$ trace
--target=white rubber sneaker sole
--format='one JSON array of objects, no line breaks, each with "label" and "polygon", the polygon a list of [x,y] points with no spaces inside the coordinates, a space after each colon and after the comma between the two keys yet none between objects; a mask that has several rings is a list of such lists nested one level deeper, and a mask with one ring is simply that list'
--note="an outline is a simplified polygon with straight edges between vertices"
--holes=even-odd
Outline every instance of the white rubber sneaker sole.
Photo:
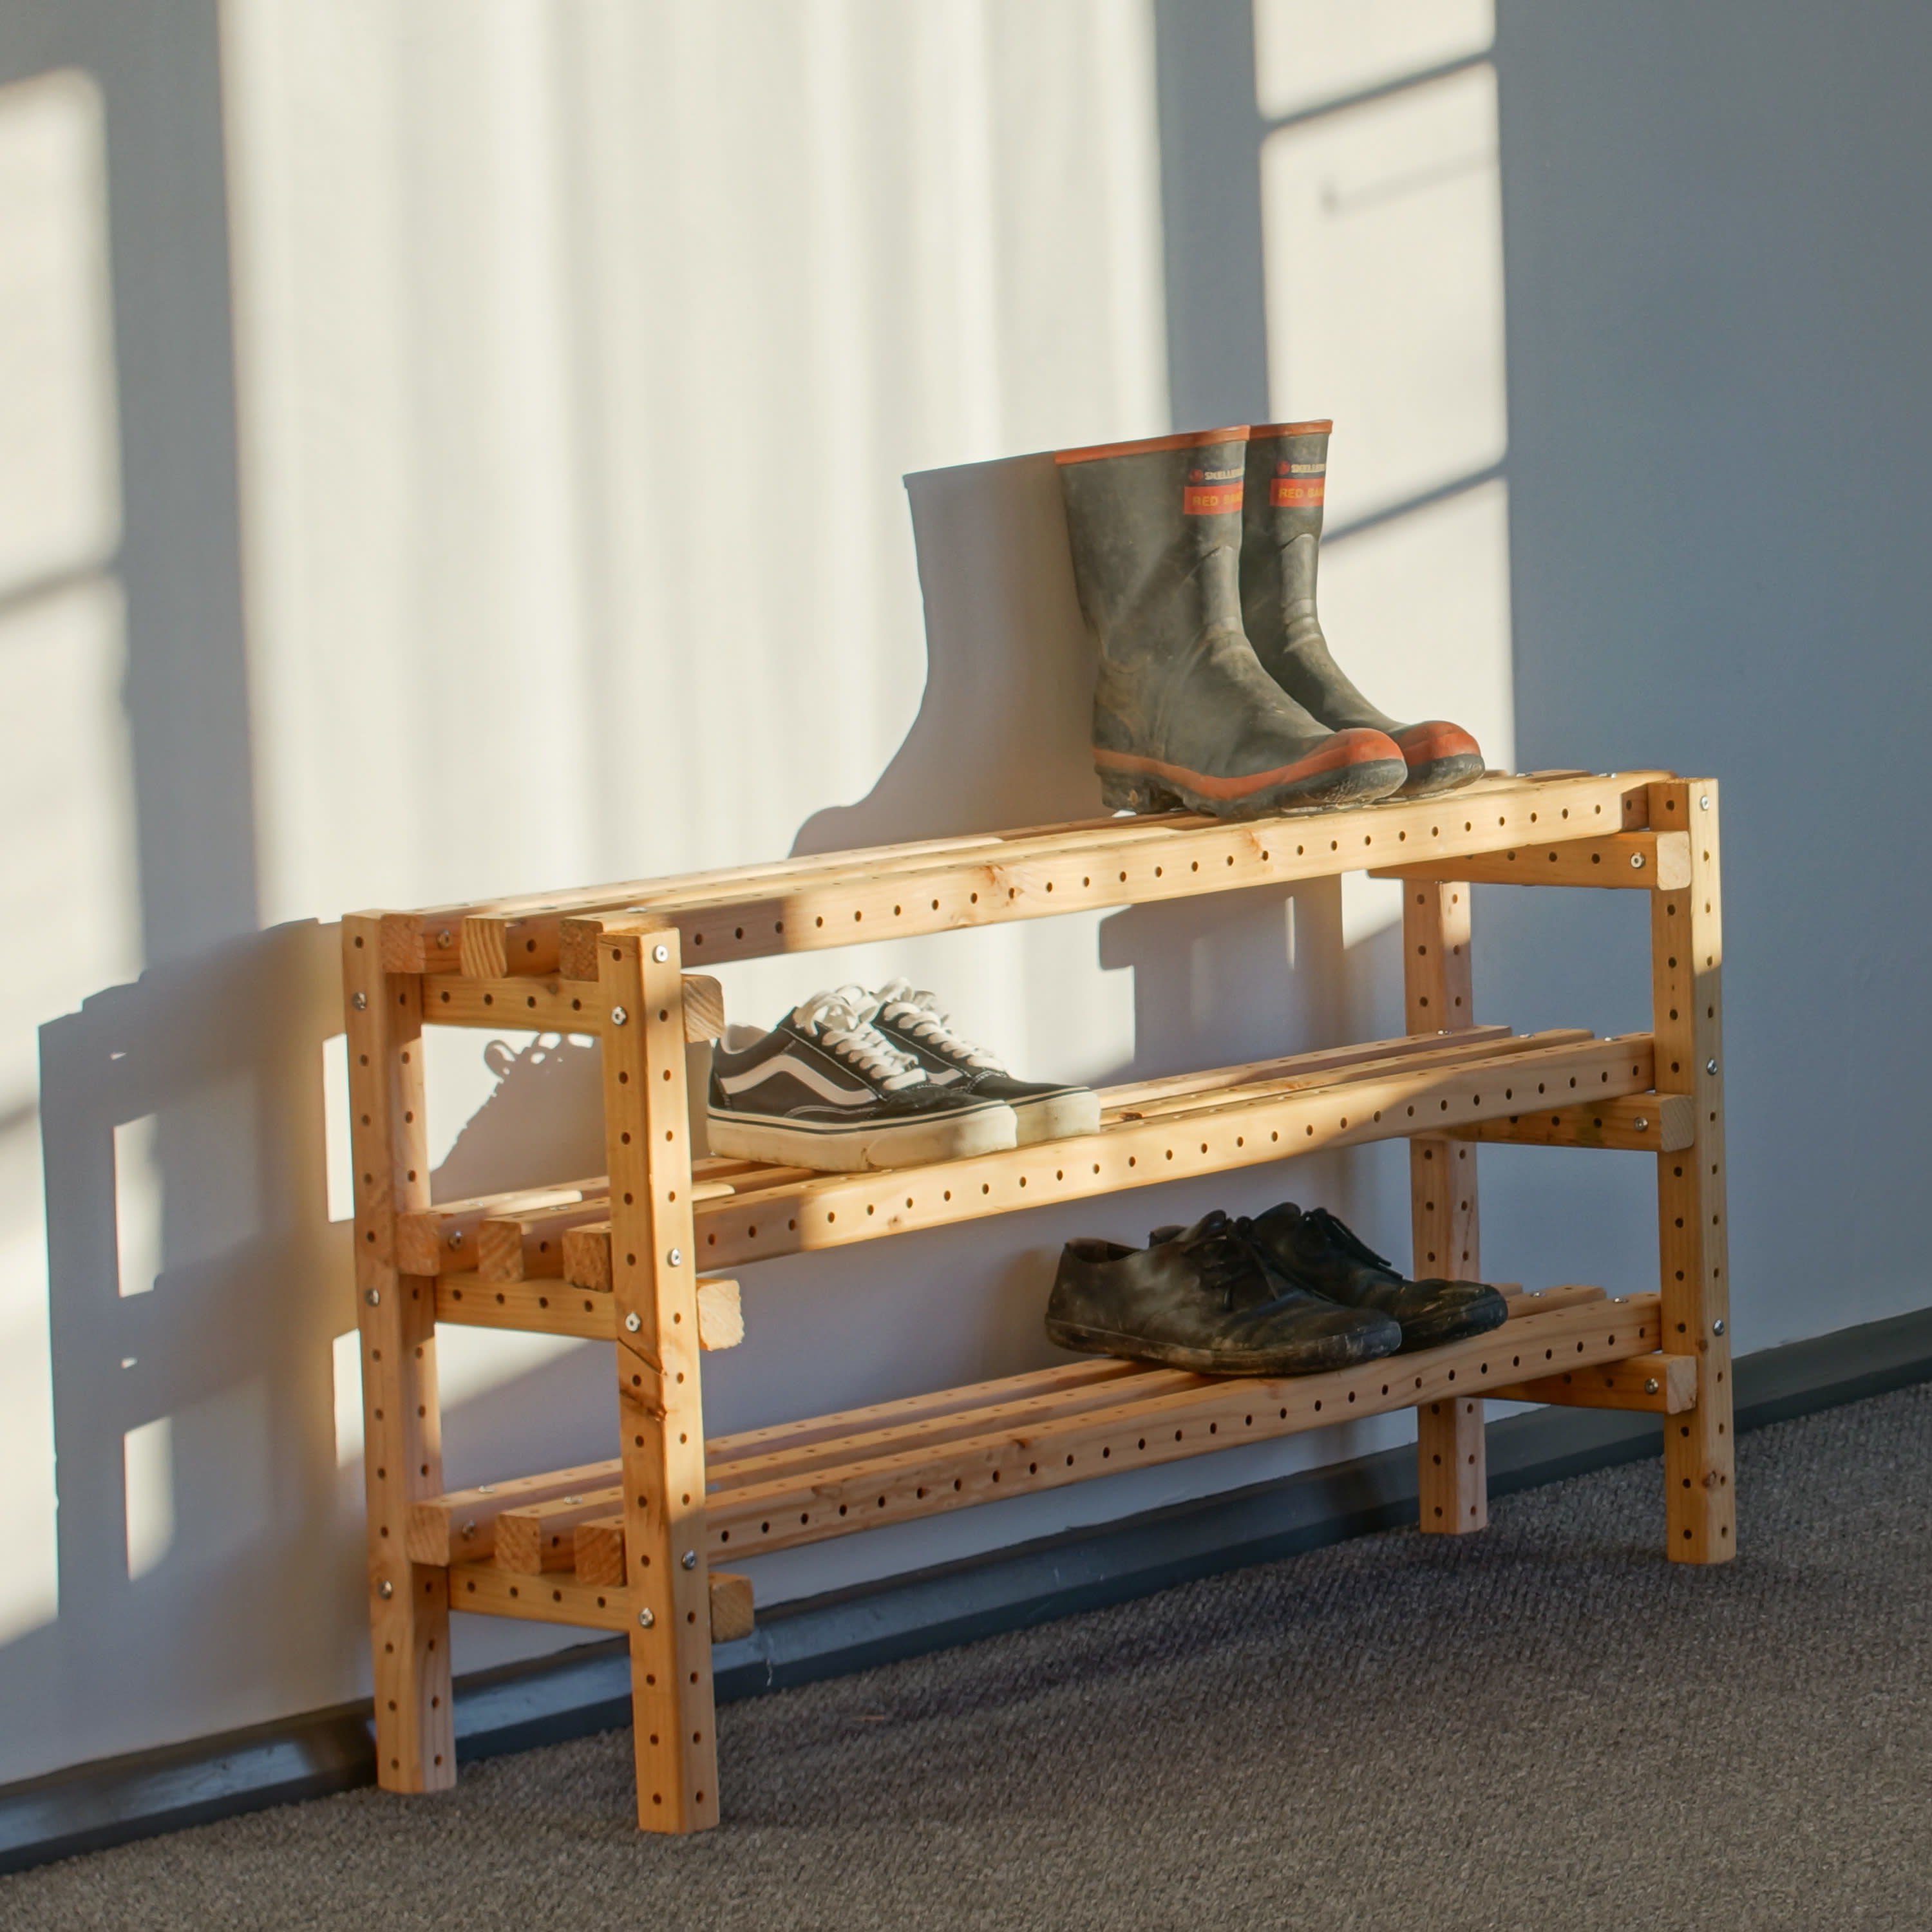
[{"label": "white rubber sneaker sole", "polygon": [[1075,1088],[1062,1093],[1009,1103],[1017,1119],[1018,1144],[1023,1144],[1098,1132],[1100,1124],[1100,1106],[1097,1094],[1090,1089]]},{"label": "white rubber sneaker sole", "polygon": [[1018,1127],[1014,1109],[1002,1103],[988,1103],[932,1121],[872,1122],[847,1126],[805,1125],[782,1118],[707,1108],[708,1143],[713,1155],[850,1173],[945,1161],[1011,1148],[1018,1143]]}]

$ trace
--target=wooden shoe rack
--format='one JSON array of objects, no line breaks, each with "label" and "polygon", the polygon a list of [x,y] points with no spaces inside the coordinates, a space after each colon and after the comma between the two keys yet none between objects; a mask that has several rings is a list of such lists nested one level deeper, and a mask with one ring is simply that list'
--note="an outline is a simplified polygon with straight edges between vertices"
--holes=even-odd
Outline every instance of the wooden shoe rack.
[{"label": "wooden shoe rack", "polygon": [[[1491,776],[1446,797],[1234,824],[1184,816],[1115,820],[858,852],[556,896],[345,920],[376,1717],[381,1782],[402,1791],[454,1783],[448,1616],[453,1610],[625,1632],[631,1648],[640,1823],[665,1832],[704,1828],[719,1816],[710,1646],[752,1628],[751,1594],[733,1558],[1402,1407],[1418,1411],[1422,1529],[1466,1533],[1485,1522],[1484,1397],[1646,1410],[1664,1417],[1669,1555],[1685,1562],[1722,1562],[1735,1542],[1725,1258],[1717,786],[1663,774]],[[1414,1274],[1480,1274],[1474,1144],[1485,1140],[1647,1151],[1658,1160],[1659,1288],[1613,1298],[1588,1286],[1511,1292],[1511,1318],[1487,1336],[1336,1372],[1280,1381],[1216,1379],[1101,1359],[706,1441],[701,1355],[743,1336],[734,1271],[761,1260],[1396,1136],[1411,1143]],[[826,1174],[692,1156],[685,1048],[722,1032],[723,1000],[706,964],[1329,875],[1355,868],[1403,880],[1406,1036],[1108,1090],[1097,1132],[915,1169]],[[426,1024],[550,1030],[602,1036],[607,1172],[572,1186],[443,1204],[430,1202],[421,1036]],[[1634,889],[1650,895],[1654,1028],[1622,1039],[1474,1025],[1470,990],[1470,886],[1474,882]],[[435,1336],[448,1322],[590,1337],[614,1342],[622,1435],[610,1461],[449,1494],[442,1484]]]}]

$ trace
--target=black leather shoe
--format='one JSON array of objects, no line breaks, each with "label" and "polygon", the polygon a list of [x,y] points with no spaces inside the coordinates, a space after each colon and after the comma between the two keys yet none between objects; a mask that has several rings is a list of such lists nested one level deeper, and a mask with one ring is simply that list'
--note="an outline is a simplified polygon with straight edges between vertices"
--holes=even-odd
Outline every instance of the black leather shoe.
[{"label": "black leather shoe", "polygon": [[1400,1324],[1405,1352],[1490,1332],[1508,1319],[1508,1304],[1496,1288],[1484,1284],[1433,1278],[1414,1282],[1402,1276],[1385,1258],[1375,1253],[1336,1216],[1322,1208],[1303,1213],[1294,1202],[1284,1202],[1254,1219],[1253,1236],[1276,1265],[1336,1302],[1390,1316]]},{"label": "black leather shoe", "polygon": [[1118,1356],[1210,1374],[1286,1376],[1339,1369],[1396,1352],[1403,1337],[1396,1322],[1377,1310],[1340,1306],[1282,1275],[1244,1220],[1215,1210],[1190,1228],[1172,1230],[1144,1251],[1092,1238],[1071,1240],[1064,1247],[1046,1313],[1048,1338],[1067,1349]]}]

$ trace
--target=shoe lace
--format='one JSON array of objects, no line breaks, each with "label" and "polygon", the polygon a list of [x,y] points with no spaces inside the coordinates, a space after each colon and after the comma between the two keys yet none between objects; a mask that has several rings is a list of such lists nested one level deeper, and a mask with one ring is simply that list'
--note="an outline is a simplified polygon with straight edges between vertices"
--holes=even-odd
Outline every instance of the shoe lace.
[{"label": "shoe lace", "polygon": [[1392,1273],[1396,1272],[1388,1259],[1374,1252],[1336,1216],[1324,1208],[1307,1210],[1302,1216],[1304,1225],[1312,1227],[1320,1236],[1362,1263]]},{"label": "shoe lace", "polygon": [[974,1068],[1002,1074],[1008,1070],[997,1056],[961,1036],[951,1028],[949,1016],[938,1008],[935,994],[928,991],[916,990],[903,979],[890,981],[871,996],[877,1003],[876,1010],[911,1034]]},{"label": "shoe lace", "polygon": [[884,1091],[894,1092],[926,1083],[927,1076],[913,1057],[896,1047],[872,1024],[880,1006],[878,999],[854,985],[816,994],[793,1010],[792,1022],[808,1033]]},{"label": "shoe lace", "polygon": [[1273,1287],[1294,1287],[1280,1263],[1256,1236],[1251,1217],[1221,1216],[1216,1220],[1214,1217],[1191,1246],[1212,1249],[1221,1280],[1223,1309],[1233,1312],[1236,1291],[1252,1268]]}]

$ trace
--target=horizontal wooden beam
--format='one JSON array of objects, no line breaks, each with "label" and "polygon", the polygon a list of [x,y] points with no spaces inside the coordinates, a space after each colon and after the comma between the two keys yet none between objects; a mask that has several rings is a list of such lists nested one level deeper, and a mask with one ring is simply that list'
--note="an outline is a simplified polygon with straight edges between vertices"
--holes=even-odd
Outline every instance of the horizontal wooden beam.
[{"label": "horizontal wooden beam", "polygon": [[732,1268],[754,1259],[843,1245],[892,1234],[1273,1162],[1330,1147],[1437,1132],[1539,1106],[1646,1090],[1654,1084],[1652,1040],[1647,1034],[1606,1041],[1529,1036],[1520,1053],[1492,1060],[1404,1062],[1388,1072],[1372,1066],[1327,1086],[1281,1094],[1262,1089],[1205,1095],[1196,1111],[1103,1126],[1100,1132],[921,1168],[832,1175],[696,1204],[694,1221],[701,1265]]},{"label": "horizontal wooden beam", "polygon": [[[593,1584],[568,1571],[552,1571],[535,1576],[502,1570],[492,1564],[462,1562],[450,1566],[446,1574],[449,1607],[455,1610],[621,1632],[632,1628],[632,1615],[625,1589],[619,1584]],[[742,1574],[714,1570],[708,1574],[711,1634],[714,1643],[748,1636],[755,1626],[752,1582]]]},{"label": "horizontal wooden beam", "polygon": [[[1688,833],[1644,830],[1490,850],[1455,858],[1452,877],[1470,883],[1641,890],[1676,890],[1689,884],[1690,867]],[[1432,880],[1450,877],[1441,862],[1424,862],[1374,868],[1370,876],[1384,879]]]},{"label": "horizontal wooden beam", "polygon": [[1453,1130],[1454,1138],[1487,1142],[1599,1148],[1654,1153],[1680,1150],[1694,1144],[1695,1103],[1690,1094],[1652,1093],[1628,1095],[1600,1102],[1482,1121]]},{"label": "horizontal wooden beam", "polygon": [[[440,1276],[435,1279],[436,1318],[438,1322],[562,1336],[592,1340],[616,1340],[619,1334],[615,1300],[610,1292],[585,1288],[556,1276],[511,1282],[488,1281],[473,1274]],[[711,1352],[739,1346],[745,1335],[740,1285],[734,1279],[706,1278],[698,1283],[698,1306],[700,1348]]]},{"label": "horizontal wooden beam", "polygon": [[[547,976],[441,976],[424,995],[424,1023],[452,1026],[585,1034],[600,1034],[606,1024],[606,1000],[593,982],[560,979],[553,974]],[[724,1030],[724,997],[721,982],[709,974],[683,975],[684,1022],[686,1040],[693,1042],[717,1039]]]},{"label": "horizontal wooden beam", "polygon": [[1488,1394],[1528,1379],[1532,1368],[1550,1375],[1656,1350],[1660,1338],[1659,1300],[1654,1294],[1519,1316],[1486,1336],[1332,1373],[1282,1380],[1232,1377],[1070,1414],[1005,1415],[1000,1426],[952,1442],[912,1447],[715,1492],[707,1498],[706,1531],[713,1557],[743,1556],[1275,1437],[1451,1396]]},{"label": "horizontal wooden beam", "polygon": [[1658,1353],[1534,1378],[1491,1391],[1495,1398],[1559,1406],[1648,1412],[1670,1415],[1687,1412],[1696,1406],[1698,1388],[1697,1361],[1695,1356]]}]

